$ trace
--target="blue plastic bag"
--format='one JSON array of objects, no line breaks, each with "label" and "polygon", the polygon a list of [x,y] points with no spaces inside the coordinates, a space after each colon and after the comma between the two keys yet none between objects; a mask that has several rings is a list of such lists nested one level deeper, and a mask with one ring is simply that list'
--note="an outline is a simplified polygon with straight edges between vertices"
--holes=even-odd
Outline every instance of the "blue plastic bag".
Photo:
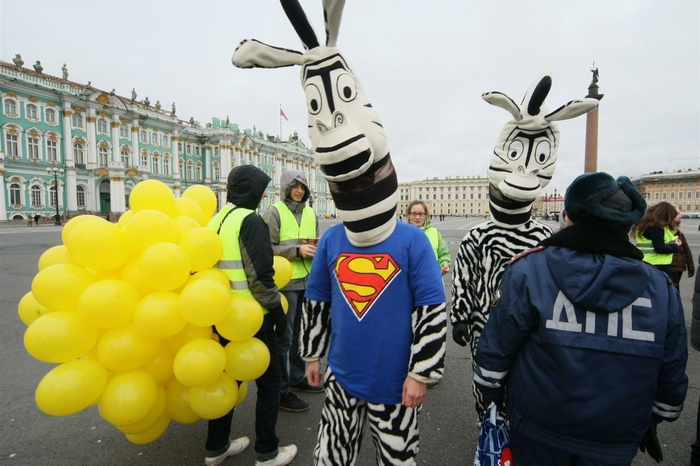
[{"label": "blue plastic bag", "polygon": [[485,411],[480,433],[476,452],[474,460],[474,466],[514,466],[509,439],[509,428],[503,417],[498,414],[498,408],[493,402]]}]

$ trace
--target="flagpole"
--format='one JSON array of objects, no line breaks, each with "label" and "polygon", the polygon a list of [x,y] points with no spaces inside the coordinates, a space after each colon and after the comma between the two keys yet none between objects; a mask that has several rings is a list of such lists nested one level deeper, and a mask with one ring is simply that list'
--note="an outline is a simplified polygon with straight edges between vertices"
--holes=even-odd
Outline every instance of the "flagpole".
[{"label": "flagpole", "polygon": [[281,126],[282,114],[281,103],[279,106],[278,118],[279,116],[279,134],[280,142],[282,139],[282,133]]}]

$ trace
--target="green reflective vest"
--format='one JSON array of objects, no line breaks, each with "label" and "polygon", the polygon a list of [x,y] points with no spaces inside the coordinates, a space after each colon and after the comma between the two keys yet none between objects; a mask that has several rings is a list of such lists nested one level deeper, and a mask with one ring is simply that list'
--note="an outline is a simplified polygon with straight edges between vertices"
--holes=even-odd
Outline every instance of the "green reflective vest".
[{"label": "green reflective vest", "polygon": [[[280,245],[301,245],[301,239],[312,238],[316,238],[316,222],[314,210],[307,206],[302,210],[301,225],[298,224],[296,219],[290,209],[282,202],[278,202],[272,205],[279,211],[280,225],[279,239]],[[300,260],[290,261],[292,268],[292,280],[306,277],[311,269],[312,260],[308,258]]]},{"label": "green reflective vest", "polygon": [[[652,265],[668,265],[672,263],[673,255],[672,253],[664,254],[655,253],[652,242],[651,240],[641,235],[637,234],[636,243],[637,248],[644,254],[644,261]],[[676,237],[668,227],[664,227],[664,243],[671,243],[675,241]]]},{"label": "green reflective vest", "polygon": [[209,222],[207,228],[218,233],[222,239],[223,249],[222,255],[215,267],[222,271],[229,280],[231,289],[237,295],[254,298],[248,287],[248,283],[242,260],[242,257],[239,240],[241,226],[244,219],[255,211],[239,207],[234,209],[231,205],[227,205],[216,214]]}]

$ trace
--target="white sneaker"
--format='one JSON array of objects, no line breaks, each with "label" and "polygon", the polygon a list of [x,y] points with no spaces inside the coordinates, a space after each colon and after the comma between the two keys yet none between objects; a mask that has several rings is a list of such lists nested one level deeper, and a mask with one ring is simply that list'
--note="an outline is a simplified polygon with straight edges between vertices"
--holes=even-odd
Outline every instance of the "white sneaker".
[{"label": "white sneaker", "polygon": [[222,463],[226,458],[237,455],[245,450],[250,443],[250,439],[246,436],[233,440],[231,440],[228,450],[220,455],[215,457],[205,457],[204,464],[207,466],[216,466]]},{"label": "white sneaker", "polygon": [[272,466],[281,466],[289,464],[293,461],[297,454],[297,447],[293,444],[283,447],[279,447],[277,456],[268,460],[256,459],[255,465]]}]

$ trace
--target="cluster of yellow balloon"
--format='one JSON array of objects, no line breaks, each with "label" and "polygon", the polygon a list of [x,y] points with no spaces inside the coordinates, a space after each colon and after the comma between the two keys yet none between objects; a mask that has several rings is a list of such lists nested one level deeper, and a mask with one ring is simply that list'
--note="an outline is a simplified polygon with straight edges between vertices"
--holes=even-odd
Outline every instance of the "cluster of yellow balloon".
[{"label": "cluster of yellow balloon", "polygon": [[[18,303],[18,314],[27,327],[23,342],[29,354],[40,361],[60,364],[48,372],[36,387],[35,399],[39,408],[48,415],[68,416],[96,404],[102,417],[123,432],[128,440],[139,445],[152,442],[163,434],[172,420],[185,424],[220,417],[245,400],[248,382],[257,378],[268,368],[270,356],[265,344],[253,337],[263,322],[263,310],[255,300],[232,294],[227,277],[214,267],[223,252],[220,236],[205,227],[217,208],[215,194],[202,184],[189,187],[179,199],[160,181],[145,180],[136,185],[130,196],[131,207],[115,225],[98,216],[86,215],[72,218],[62,229],[62,243],[42,253],[31,288]],[[276,258],[275,280],[284,285],[291,276],[290,262]],[[212,325],[230,342],[225,348],[213,339]]]}]

